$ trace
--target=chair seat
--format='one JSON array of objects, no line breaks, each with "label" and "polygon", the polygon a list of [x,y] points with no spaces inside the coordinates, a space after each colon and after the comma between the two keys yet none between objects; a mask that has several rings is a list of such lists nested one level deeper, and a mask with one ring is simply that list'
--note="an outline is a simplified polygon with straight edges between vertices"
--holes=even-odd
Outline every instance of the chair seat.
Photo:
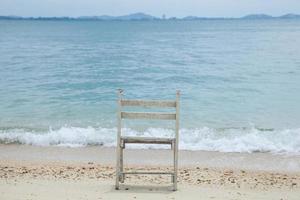
[{"label": "chair seat", "polygon": [[124,137],[125,136],[121,137],[121,143],[134,143],[151,144],[168,144],[172,145],[172,143],[177,139],[173,138],[166,138],[150,137],[132,137],[128,136]]}]

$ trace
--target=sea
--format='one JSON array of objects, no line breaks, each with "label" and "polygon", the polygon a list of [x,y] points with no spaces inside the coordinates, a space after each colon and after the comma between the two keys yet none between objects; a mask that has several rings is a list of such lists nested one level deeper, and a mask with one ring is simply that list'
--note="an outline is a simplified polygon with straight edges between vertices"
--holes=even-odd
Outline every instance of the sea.
[{"label": "sea", "polygon": [[[300,19],[275,19],[263,20],[229,19],[227,20],[200,20],[188,21],[178,20],[132,21],[26,20],[0,20],[0,143],[5,144],[15,143],[28,145],[82,147],[93,145],[109,147],[116,145],[117,102],[117,89],[124,89],[124,98],[133,99],[153,99],[174,100],[177,90],[181,90],[180,107],[180,149],[228,152],[264,152],[290,154],[300,154]],[[173,134],[173,122],[168,122],[124,120],[123,127],[124,135],[167,137]],[[140,146],[137,148],[158,148],[155,146]]]}]

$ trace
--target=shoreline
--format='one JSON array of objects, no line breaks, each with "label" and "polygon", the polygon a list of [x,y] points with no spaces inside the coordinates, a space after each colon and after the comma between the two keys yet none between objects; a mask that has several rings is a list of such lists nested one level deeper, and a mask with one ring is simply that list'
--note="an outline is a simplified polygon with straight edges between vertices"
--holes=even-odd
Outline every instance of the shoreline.
[{"label": "shoreline", "polygon": [[[226,153],[222,152],[200,151],[179,150],[179,167],[193,167],[197,166],[213,168],[220,168],[241,169],[253,171],[287,172],[290,173],[300,173],[300,155],[273,154],[271,153]],[[13,144],[0,144],[0,160],[25,161],[57,162],[84,163],[93,162],[98,164],[115,166],[116,158],[115,147],[101,147],[97,146],[79,147],[73,148],[69,147],[49,146],[37,146]],[[171,152],[166,149],[127,149],[124,151],[125,159],[125,164],[131,165],[152,166],[158,165],[161,166],[168,166],[172,161]],[[147,159],[143,158],[147,155]]]},{"label": "shoreline", "polygon": [[[7,200],[14,199],[91,199],[182,199],[227,199],[264,199],[268,200],[279,199],[299,199],[300,193],[300,156],[273,155],[264,153],[247,154],[243,153],[232,153],[179,151],[179,164],[178,191],[171,192],[170,176],[162,176],[134,175],[126,177],[125,184],[121,184],[121,191],[114,190],[115,172],[115,148],[91,147],[78,148],[58,147],[43,147],[9,144],[11,145],[0,145],[0,196]],[[125,169],[155,170],[159,171],[170,170],[168,164],[169,152],[165,150],[136,150],[129,149],[125,154]],[[293,170],[287,169],[286,163],[294,164]]]}]

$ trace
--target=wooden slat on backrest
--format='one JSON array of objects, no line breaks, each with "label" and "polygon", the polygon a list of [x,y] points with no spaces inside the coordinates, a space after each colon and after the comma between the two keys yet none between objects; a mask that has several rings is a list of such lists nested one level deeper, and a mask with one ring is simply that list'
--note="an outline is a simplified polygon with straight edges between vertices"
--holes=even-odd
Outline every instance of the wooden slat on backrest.
[{"label": "wooden slat on backrest", "polygon": [[174,113],[163,113],[145,112],[121,112],[121,118],[128,119],[152,119],[169,120],[176,120],[176,114]]},{"label": "wooden slat on backrest", "polygon": [[176,101],[167,101],[151,100],[121,100],[121,105],[124,106],[133,106],[150,107],[176,107]]}]

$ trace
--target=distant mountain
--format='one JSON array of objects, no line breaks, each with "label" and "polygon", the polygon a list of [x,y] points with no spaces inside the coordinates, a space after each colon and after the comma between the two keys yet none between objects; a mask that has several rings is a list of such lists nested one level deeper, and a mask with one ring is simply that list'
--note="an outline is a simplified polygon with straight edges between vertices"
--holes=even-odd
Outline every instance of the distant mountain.
[{"label": "distant mountain", "polygon": [[22,17],[18,16],[0,16],[0,19],[24,19]]},{"label": "distant mountain", "polygon": [[111,21],[115,20],[118,21],[131,21],[164,20],[220,20],[241,19],[253,20],[268,19],[300,19],[300,15],[294,14],[288,14],[277,17],[269,16],[271,15],[261,14],[252,14],[239,18],[233,18],[211,17],[205,17],[191,16],[187,16],[182,18],[172,17],[165,19],[167,18],[160,18],[143,13],[139,12],[138,13],[128,14],[130,15],[116,16],[103,15],[97,16],[92,16],[70,17],[31,17],[9,16],[0,16],[0,21],[1,19],[10,20],[90,20]]},{"label": "distant mountain", "polygon": [[242,19],[272,19],[273,17],[269,15],[263,14],[249,14],[251,15],[247,15],[241,18]]},{"label": "distant mountain", "polygon": [[151,20],[160,19],[153,16],[142,13],[134,13],[132,14],[120,16],[111,16],[107,15],[95,16],[84,16],[78,17],[78,19],[85,20],[119,20],[123,21],[138,20]]},{"label": "distant mountain", "polygon": [[121,20],[154,20],[159,18],[146,14],[142,13],[135,13],[133,14],[125,15],[116,17],[116,19]]},{"label": "distant mountain", "polygon": [[183,17],[182,20],[197,20],[204,19],[206,18],[195,16],[185,16],[187,17]]},{"label": "distant mountain", "polygon": [[300,19],[300,15],[292,14],[285,14],[287,15],[283,15],[277,18],[286,19]]},{"label": "distant mountain", "polygon": [[0,21],[1,19],[4,20],[2,19],[9,20],[75,20],[75,18],[67,17],[29,17],[13,16],[0,16]]},{"label": "distant mountain", "polygon": [[104,19],[110,19],[110,16],[106,16],[105,15],[101,16],[81,16],[76,19],[83,20],[99,20],[103,18]]},{"label": "distant mountain", "polygon": [[102,16],[98,16],[97,19],[104,20],[113,20],[116,18],[114,16],[104,15],[100,15]]},{"label": "distant mountain", "polygon": [[224,20],[229,19],[236,19],[234,18],[229,18],[215,17],[204,17],[192,16],[189,16],[181,18],[181,20],[221,20],[226,19]]},{"label": "distant mountain", "polygon": [[269,16],[271,15],[261,14],[250,14],[252,15],[248,15],[241,18],[242,19],[300,19],[300,15],[294,14],[288,14],[277,17]]}]

